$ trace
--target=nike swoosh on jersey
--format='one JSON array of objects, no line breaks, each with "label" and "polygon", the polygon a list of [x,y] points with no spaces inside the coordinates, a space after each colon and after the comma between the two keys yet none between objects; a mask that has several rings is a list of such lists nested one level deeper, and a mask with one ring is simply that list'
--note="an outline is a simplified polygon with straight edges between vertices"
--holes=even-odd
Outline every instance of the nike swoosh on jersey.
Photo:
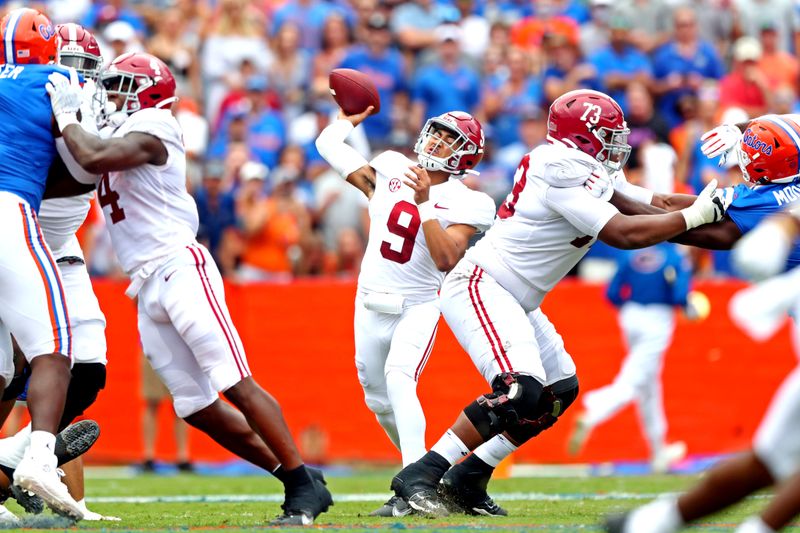
[{"label": "nike swoosh on jersey", "polygon": [[169,280],[176,271],[173,271],[166,275],[165,274],[164,281],[166,282],[170,281]]},{"label": "nike swoosh on jersey", "polygon": [[434,204],[434,207],[440,209],[449,209],[448,207],[442,206],[439,205],[438,202]]}]

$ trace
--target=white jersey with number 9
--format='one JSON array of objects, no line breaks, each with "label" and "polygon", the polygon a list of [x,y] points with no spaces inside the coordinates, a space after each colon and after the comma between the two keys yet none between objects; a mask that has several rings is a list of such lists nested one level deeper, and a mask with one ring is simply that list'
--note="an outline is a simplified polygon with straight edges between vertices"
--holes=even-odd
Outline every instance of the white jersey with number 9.
[{"label": "white jersey with number 9", "polygon": [[[421,225],[421,221],[414,198],[414,191],[403,183],[408,167],[417,164],[398,152],[387,151],[380,154],[369,163],[376,173],[375,190],[369,204],[370,228],[368,246],[362,263],[358,284],[361,291],[400,294],[412,301],[426,301],[435,299],[445,274],[439,271],[430,255]],[[444,228],[456,224],[464,224],[476,227],[481,232],[490,227],[494,218],[495,208],[494,203],[488,195],[468,188],[458,179],[452,177],[449,181],[430,187],[430,201],[433,205],[439,222]]]}]

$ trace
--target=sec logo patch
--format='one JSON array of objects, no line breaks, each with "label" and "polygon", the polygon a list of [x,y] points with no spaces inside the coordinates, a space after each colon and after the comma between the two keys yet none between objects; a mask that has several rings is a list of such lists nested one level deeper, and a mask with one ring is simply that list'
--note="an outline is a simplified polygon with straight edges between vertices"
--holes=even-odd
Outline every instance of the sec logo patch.
[{"label": "sec logo patch", "polygon": [[390,192],[395,192],[399,190],[401,186],[401,184],[400,180],[396,178],[392,178],[389,183],[389,188]]}]

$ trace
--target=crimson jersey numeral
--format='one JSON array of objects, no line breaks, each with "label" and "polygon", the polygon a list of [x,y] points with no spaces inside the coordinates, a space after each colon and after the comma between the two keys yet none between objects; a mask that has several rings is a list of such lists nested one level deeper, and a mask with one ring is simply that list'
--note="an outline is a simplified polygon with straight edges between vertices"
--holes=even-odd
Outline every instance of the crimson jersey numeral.
[{"label": "crimson jersey numeral", "polygon": [[[399,252],[392,249],[391,244],[387,241],[382,241],[380,249],[381,255],[388,260],[402,264],[408,262],[411,258],[417,234],[421,225],[421,221],[417,206],[407,201],[400,201],[393,208],[388,218],[387,225],[389,232],[403,238],[402,248]],[[400,218],[403,213],[408,214],[406,226],[400,223]]]},{"label": "crimson jersey numeral", "polygon": [[526,184],[530,158],[528,153],[523,158],[515,174],[514,183],[513,187],[506,199],[500,207],[497,214],[500,219],[505,219],[511,217],[515,212],[515,207],[520,195]]},{"label": "crimson jersey numeral", "polygon": [[111,206],[110,217],[113,224],[115,224],[125,219],[125,214],[124,209],[119,206],[118,201],[120,197],[118,192],[111,190],[108,173],[104,173],[98,185],[98,192],[97,197],[100,207]]}]

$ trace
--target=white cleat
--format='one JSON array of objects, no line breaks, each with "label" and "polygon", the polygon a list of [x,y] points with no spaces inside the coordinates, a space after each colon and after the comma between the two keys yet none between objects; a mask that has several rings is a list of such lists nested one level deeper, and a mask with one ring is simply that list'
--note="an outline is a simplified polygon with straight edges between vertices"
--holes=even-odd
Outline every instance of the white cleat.
[{"label": "white cleat", "polygon": [[578,454],[584,446],[593,428],[588,422],[585,413],[581,413],[576,419],[575,425],[568,441],[568,453],[573,456]]},{"label": "white cleat", "polygon": [[81,509],[83,513],[83,520],[88,521],[121,521],[121,518],[113,516],[108,516],[97,513],[88,509],[84,500],[82,500],[77,502]]},{"label": "white cleat", "polygon": [[685,458],[687,451],[686,443],[679,441],[664,446],[652,459],[651,466],[653,472],[662,474],[668,472],[671,466]]},{"label": "white cleat", "polygon": [[15,470],[13,482],[23,489],[31,492],[40,497],[48,506],[55,513],[77,521],[83,519],[83,512],[80,505],[70,495],[65,484],[61,482],[60,478],[64,473],[55,466],[55,455],[51,456],[54,461],[46,463],[39,461],[30,454],[26,454]]},{"label": "white cleat", "polygon": [[0,504],[0,528],[6,529],[12,527],[19,527],[20,521],[18,517],[12,512],[7,509],[4,505]]}]

